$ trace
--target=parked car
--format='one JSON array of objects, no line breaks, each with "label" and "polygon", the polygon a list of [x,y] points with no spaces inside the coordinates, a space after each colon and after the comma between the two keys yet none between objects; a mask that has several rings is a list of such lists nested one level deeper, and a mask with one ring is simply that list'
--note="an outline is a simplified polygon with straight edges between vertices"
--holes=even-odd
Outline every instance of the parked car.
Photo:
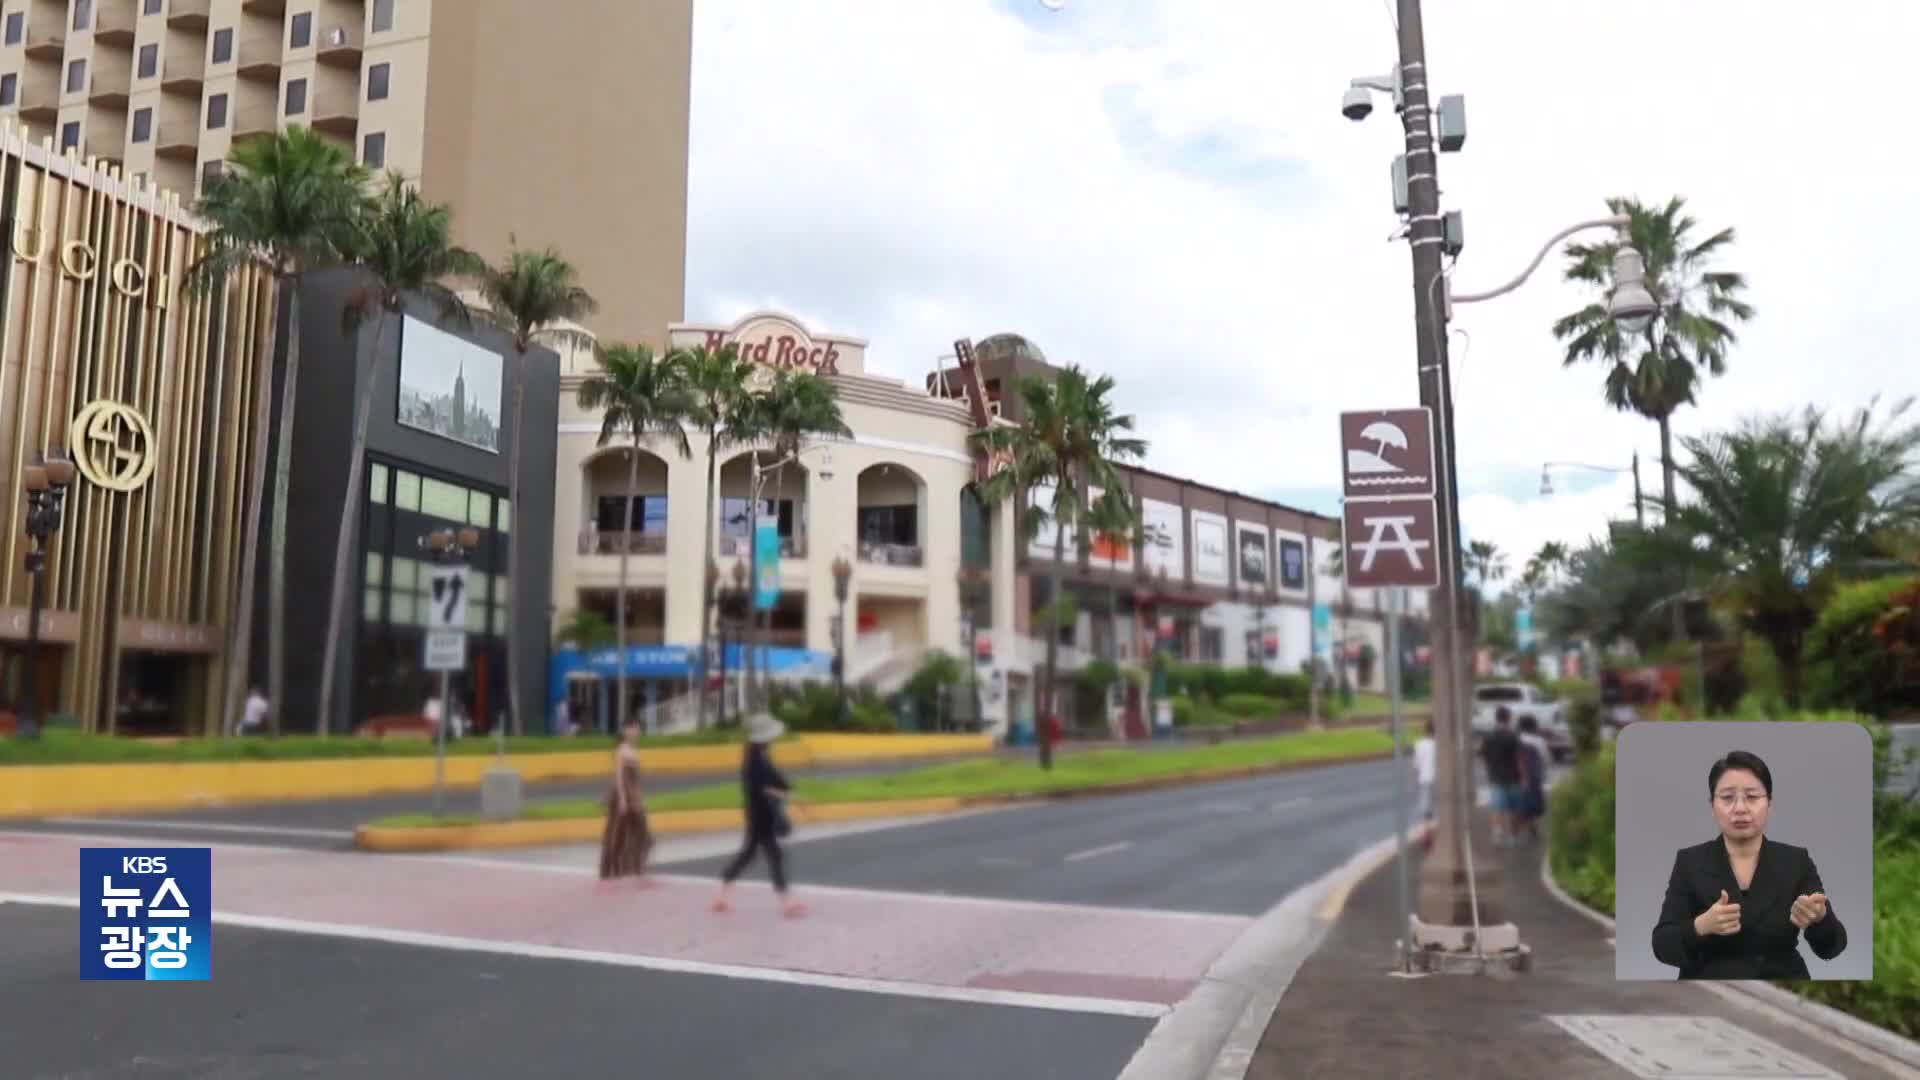
[{"label": "parked car", "polygon": [[1516,728],[1522,717],[1533,716],[1556,761],[1568,761],[1573,755],[1573,742],[1566,714],[1567,703],[1531,683],[1513,682],[1481,684],[1475,687],[1472,731],[1477,739],[1494,729],[1496,710],[1503,705],[1509,710]]}]

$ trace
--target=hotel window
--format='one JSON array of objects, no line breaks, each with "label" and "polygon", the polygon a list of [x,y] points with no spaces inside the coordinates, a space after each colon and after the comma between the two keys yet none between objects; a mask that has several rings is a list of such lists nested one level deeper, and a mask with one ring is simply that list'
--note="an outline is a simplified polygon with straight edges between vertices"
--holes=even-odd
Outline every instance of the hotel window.
[{"label": "hotel window", "polygon": [[510,501],[503,498],[497,501],[497,519],[495,525],[495,530],[505,535],[510,532]]},{"label": "hotel window", "polygon": [[602,533],[634,532],[646,535],[665,536],[668,514],[668,497],[664,495],[636,495],[626,526],[622,524],[622,504],[627,501],[624,495],[603,495],[598,497],[595,509],[595,528]]},{"label": "hotel window", "polygon": [[17,104],[18,80],[17,74],[10,73],[0,76],[0,106],[11,106]]},{"label": "hotel window", "polygon": [[88,29],[91,12],[91,0],[74,0],[72,28],[76,31],[82,31]]},{"label": "hotel window", "polygon": [[386,100],[390,92],[390,73],[391,65],[388,61],[369,66],[367,80],[367,101]]},{"label": "hotel window", "polygon": [[86,87],[86,59],[75,59],[68,64],[66,82],[66,91],[70,93],[76,93],[84,91]]},{"label": "hotel window", "polygon": [[230,27],[216,31],[213,37],[211,63],[218,64],[227,62],[232,59],[233,37],[233,31]]},{"label": "hotel window", "polygon": [[479,528],[492,528],[492,509],[493,497],[485,492],[471,491],[469,493],[466,523]]},{"label": "hotel window", "polygon": [[290,48],[301,49],[309,47],[312,42],[312,15],[309,11],[294,15],[291,21]]},{"label": "hotel window", "polygon": [[220,160],[214,160],[206,163],[202,169],[202,186],[217,179],[224,174],[224,162]]},{"label": "hotel window", "polygon": [[305,79],[293,79],[287,83],[285,98],[285,115],[290,116],[302,115],[306,110],[307,84]]},{"label": "hotel window", "polygon": [[79,146],[80,142],[81,124],[76,121],[71,121],[62,125],[61,132],[61,151],[76,150]]},{"label": "hotel window", "polygon": [[364,164],[372,168],[380,168],[385,166],[385,154],[386,138],[384,133],[376,132],[367,134],[364,140],[362,158]]},{"label": "hotel window", "polygon": [[161,13],[163,5],[163,0],[144,0],[143,13],[149,15],[155,15]]},{"label": "hotel window", "polygon": [[892,506],[872,506],[859,508],[857,515],[858,536],[862,543],[913,546],[917,545],[918,507],[912,504]]},{"label": "hotel window", "polygon": [[4,43],[8,45],[18,44],[22,41],[24,33],[24,12],[13,12],[6,15]]},{"label": "hotel window", "polygon": [[153,112],[150,107],[136,110],[132,118],[131,141],[135,143],[145,143],[151,138]]},{"label": "hotel window", "polygon": [[227,120],[228,97],[225,93],[213,95],[208,99],[207,118],[206,127],[211,130],[225,128]]},{"label": "hotel window", "polygon": [[371,31],[377,33],[392,31],[394,22],[394,0],[373,0],[371,16]]},{"label": "hotel window", "polygon": [[158,65],[158,44],[146,44],[139,49],[137,77],[142,79],[154,77],[157,73]]},{"label": "hotel window", "polygon": [[[730,496],[722,499],[722,535],[728,539],[743,540],[751,535],[752,527],[748,519],[748,499]],[[796,499],[761,499],[761,514],[777,517],[777,534],[783,541],[794,538],[797,522]]]},{"label": "hotel window", "polygon": [[426,478],[422,480],[420,509],[421,514],[465,524],[467,513],[467,489],[432,478]]}]

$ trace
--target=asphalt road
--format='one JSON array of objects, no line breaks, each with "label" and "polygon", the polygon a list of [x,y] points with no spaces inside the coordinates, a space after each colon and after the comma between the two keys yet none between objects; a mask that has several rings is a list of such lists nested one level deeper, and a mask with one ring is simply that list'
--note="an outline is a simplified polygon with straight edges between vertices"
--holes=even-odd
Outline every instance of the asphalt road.
[{"label": "asphalt road", "polygon": [[[865,832],[802,844],[789,853],[789,871],[799,889],[815,884],[895,891],[1243,915],[1259,915],[1291,891],[1320,877],[1394,829],[1392,763],[1384,761],[1276,774],[1252,779],[1181,787],[1130,795],[1062,800],[931,822],[911,828]],[[727,859],[719,857],[674,864],[669,872],[717,875]]]},{"label": "asphalt road", "polygon": [[10,1077],[289,1077],[672,1077],[759,1080],[1050,1078],[1054,1080],[1113,1080],[1145,1037],[1153,1021],[782,985],[756,981],[285,934],[227,926],[217,929],[213,979],[203,983],[109,984],[77,980],[77,911],[0,904],[0,1014],[8,1017],[4,1073]]}]

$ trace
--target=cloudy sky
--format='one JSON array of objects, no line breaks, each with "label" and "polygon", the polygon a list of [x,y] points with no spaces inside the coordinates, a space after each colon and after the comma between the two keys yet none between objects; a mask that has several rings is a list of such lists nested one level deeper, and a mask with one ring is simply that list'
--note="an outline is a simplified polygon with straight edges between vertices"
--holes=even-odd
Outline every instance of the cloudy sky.
[{"label": "cloudy sky", "polygon": [[[957,338],[1019,331],[1055,360],[1109,373],[1151,445],[1151,467],[1330,513],[1338,507],[1337,413],[1417,403],[1409,256],[1391,205],[1389,167],[1402,139],[1390,108],[1353,124],[1337,108],[1349,78],[1391,70],[1395,46],[1390,0],[1071,0],[1056,14],[1034,0],[697,0],[695,29],[688,318],[721,321],[762,306],[790,311],[814,328],[867,337],[870,370],[918,382]],[[1739,240],[1726,265],[1747,272],[1757,313],[1721,378],[1676,419],[1681,434],[1808,402],[1841,410],[1914,388],[1911,292],[1916,242],[1904,44],[1920,39],[1920,5],[1907,0],[1840,0],[1815,7],[1720,0],[1427,0],[1427,54],[1436,92],[1467,95],[1468,145],[1439,162],[1444,207],[1464,211],[1467,245],[1455,272],[1459,291],[1484,290],[1517,274],[1559,228],[1604,214],[1606,196],[1686,197],[1706,229],[1735,225]],[[1523,558],[1546,539],[1581,540],[1630,510],[1629,477],[1557,470],[1554,497],[1538,493],[1546,460],[1625,466],[1637,449],[1649,492],[1659,488],[1654,425],[1604,408],[1599,369],[1563,369],[1550,322],[1583,302],[1553,258],[1516,294],[1455,311],[1453,349],[1464,528]]]}]

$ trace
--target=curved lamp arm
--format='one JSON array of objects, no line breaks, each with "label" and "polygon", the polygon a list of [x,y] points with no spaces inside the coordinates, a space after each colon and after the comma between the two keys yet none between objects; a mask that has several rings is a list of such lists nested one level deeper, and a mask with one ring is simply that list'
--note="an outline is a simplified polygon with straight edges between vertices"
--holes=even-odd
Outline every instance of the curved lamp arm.
[{"label": "curved lamp arm", "polygon": [[1596,465],[1578,462],[1558,461],[1551,461],[1543,463],[1543,470],[1555,468],[1577,468],[1604,472],[1625,474],[1633,471],[1632,467],[1617,467]]},{"label": "curved lamp arm", "polygon": [[1452,303],[1473,303],[1495,298],[1512,291],[1527,281],[1545,259],[1559,243],[1577,233],[1591,229],[1608,228],[1624,231],[1630,219],[1623,214],[1580,223],[1564,229],[1549,239],[1527,267],[1518,275],[1506,283],[1494,289],[1478,293],[1453,293],[1449,281],[1448,300]]}]

